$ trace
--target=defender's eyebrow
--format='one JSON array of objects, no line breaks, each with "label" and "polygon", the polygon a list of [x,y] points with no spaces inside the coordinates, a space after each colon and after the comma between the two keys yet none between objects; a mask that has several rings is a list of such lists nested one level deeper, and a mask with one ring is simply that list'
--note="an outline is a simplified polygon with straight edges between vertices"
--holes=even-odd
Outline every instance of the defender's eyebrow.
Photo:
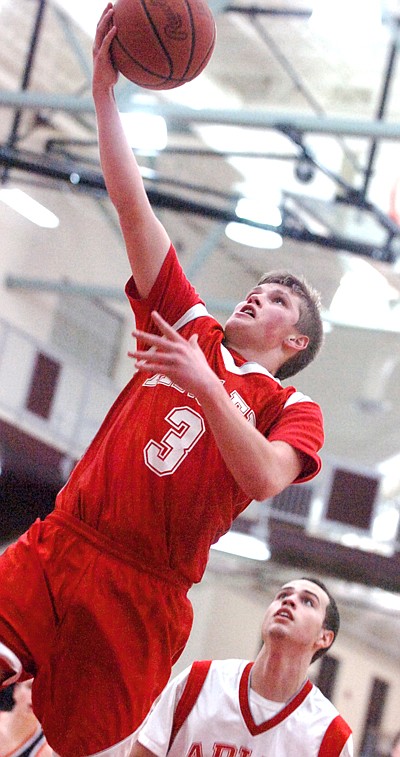
[{"label": "defender's eyebrow", "polygon": [[[315,598],[318,604],[320,604],[320,600],[317,594],[308,589],[302,589],[301,591]],[[291,586],[284,586],[278,591],[278,595],[283,591],[284,591],[288,590],[292,592],[295,591],[295,588]]]}]

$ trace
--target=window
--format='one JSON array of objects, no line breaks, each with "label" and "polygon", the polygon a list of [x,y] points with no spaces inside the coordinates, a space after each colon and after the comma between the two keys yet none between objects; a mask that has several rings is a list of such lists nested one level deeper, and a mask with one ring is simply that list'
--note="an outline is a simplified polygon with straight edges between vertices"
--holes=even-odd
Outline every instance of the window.
[{"label": "window", "polygon": [[347,469],[336,468],[333,475],[325,515],[326,520],[354,527],[368,532],[371,526],[373,511],[378,492],[380,481],[378,477]]},{"label": "window", "polygon": [[60,364],[43,353],[39,352],[36,357],[26,404],[26,408],[33,413],[45,419],[49,418],[51,411],[52,402],[56,391],[58,378],[60,370]]}]

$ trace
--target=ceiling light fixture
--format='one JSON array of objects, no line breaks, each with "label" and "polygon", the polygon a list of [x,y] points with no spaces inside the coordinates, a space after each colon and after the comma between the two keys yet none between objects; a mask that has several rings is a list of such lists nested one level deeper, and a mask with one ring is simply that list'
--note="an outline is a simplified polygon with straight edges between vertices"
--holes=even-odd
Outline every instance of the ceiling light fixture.
[{"label": "ceiling light fixture", "polygon": [[266,561],[270,559],[270,552],[264,541],[250,535],[241,533],[234,531],[229,531],[221,537],[216,544],[212,545],[212,549],[241,557],[259,561]]},{"label": "ceiling light fixture", "polygon": [[27,219],[39,226],[45,228],[56,228],[59,224],[59,220],[57,216],[27,194],[23,191],[17,188],[2,188],[0,191],[0,200],[5,204]]},{"label": "ceiling light fixture", "polygon": [[346,46],[357,55],[362,48],[366,48],[372,42],[377,40],[382,31],[382,5],[381,0],[338,0],[314,0],[314,7],[309,22],[315,32],[328,39],[336,46]]},{"label": "ceiling light fixture", "polygon": [[336,323],[340,323],[362,328],[373,328],[397,331],[399,327],[396,310],[391,307],[391,303],[399,299],[399,291],[389,283],[385,276],[366,261],[358,258],[347,263],[348,269],[341,278],[340,284],[331,301],[329,311],[329,318]]},{"label": "ceiling light fixture", "polygon": [[[282,238],[280,234],[272,230],[260,228],[243,223],[230,222],[225,229],[226,236],[233,241],[255,248],[266,249],[279,249],[282,245]],[[238,202],[236,208],[236,215],[240,218],[258,223],[263,223],[278,227],[282,220],[280,208],[259,198],[242,197]]]},{"label": "ceiling light fixture", "polygon": [[148,151],[160,151],[166,148],[168,136],[166,121],[162,116],[154,114],[141,112],[125,112],[120,114],[123,128],[131,147],[139,150]]}]

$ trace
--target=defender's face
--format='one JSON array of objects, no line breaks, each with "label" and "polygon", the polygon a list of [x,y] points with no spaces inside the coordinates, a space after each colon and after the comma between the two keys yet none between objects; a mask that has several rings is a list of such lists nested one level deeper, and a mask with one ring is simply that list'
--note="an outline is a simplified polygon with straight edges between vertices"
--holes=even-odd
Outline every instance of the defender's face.
[{"label": "defender's face", "polygon": [[[285,639],[292,642],[297,647],[306,651],[316,651],[319,646],[314,649],[314,645],[319,643],[325,634],[333,634],[324,628],[324,623],[327,607],[329,603],[329,597],[323,589],[311,581],[303,579],[298,579],[285,584],[277,594],[268,608],[263,621],[262,632],[264,641],[271,639]],[[327,646],[325,643],[320,646]]]},{"label": "defender's face", "polygon": [[225,326],[225,333],[227,341],[231,347],[255,347],[259,349],[269,349],[280,345],[285,338],[295,333],[300,316],[301,301],[299,296],[283,285],[272,283],[267,283],[254,287],[243,302],[238,303]]}]

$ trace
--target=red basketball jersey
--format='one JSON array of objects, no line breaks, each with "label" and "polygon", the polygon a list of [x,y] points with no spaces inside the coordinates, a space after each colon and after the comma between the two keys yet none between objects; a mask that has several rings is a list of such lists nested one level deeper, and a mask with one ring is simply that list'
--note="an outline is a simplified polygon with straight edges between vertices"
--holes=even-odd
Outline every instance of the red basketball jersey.
[{"label": "red basketball jersey", "polygon": [[[133,551],[144,565],[161,573],[166,566],[173,569],[189,584],[200,580],[206,566],[210,545],[228,530],[233,520],[249,503],[249,498],[240,488],[223,461],[197,399],[163,375],[135,374],[113,405],[96,436],[58,497],[57,507],[69,512]],[[271,440],[282,440],[306,454],[306,463],[299,480],[311,479],[321,467],[318,453],[323,441],[322,418],[318,405],[291,387],[285,388],[262,366],[244,359],[224,346],[222,326],[207,312],[204,304],[184,274],[172,246],[147,300],[140,300],[132,278],[127,285],[127,293],[135,315],[137,328],[147,331],[156,331],[150,314],[155,309],[187,339],[195,333],[210,365],[222,382],[232,401],[249,421]]]}]

